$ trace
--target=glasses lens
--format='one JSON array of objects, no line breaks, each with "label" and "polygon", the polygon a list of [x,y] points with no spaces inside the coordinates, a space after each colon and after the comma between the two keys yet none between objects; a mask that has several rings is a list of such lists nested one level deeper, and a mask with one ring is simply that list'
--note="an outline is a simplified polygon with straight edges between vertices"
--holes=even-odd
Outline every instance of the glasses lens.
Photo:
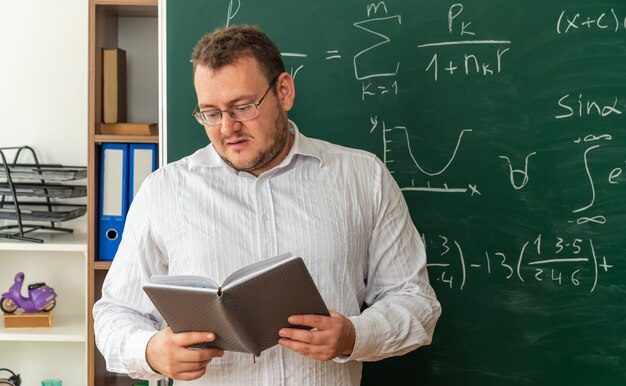
[{"label": "glasses lens", "polygon": [[201,112],[197,112],[193,114],[194,117],[197,121],[199,123],[202,125],[206,124],[206,120],[204,118],[202,113]]},{"label": "glasses lens", "polygon": [[200,112],[199,114],[202,121],[204,121],[203,124],[213,125],[220,124],[222,120],[221,113],[219,110],[210,110],[212,111],[208,111]]},{"label": "glasses lens", "polygon": [[258,116],[258,105],[254,103],[247,104],[234,106],[227,110],[211,110],[194,112],[193,114],[197,121],[202,125],[217,125],[222,123],[222,114],[225,112],[229,114],[231,118],[237,121],[244,121],[253,119]]},{"label": "glasses lens", "polygon": [[242,121],[249,120],[255,118],[258,114],[257,106],[253,103],[243,105],[235,106],[228,110],[228,111],[232,118],[238,121]]}]

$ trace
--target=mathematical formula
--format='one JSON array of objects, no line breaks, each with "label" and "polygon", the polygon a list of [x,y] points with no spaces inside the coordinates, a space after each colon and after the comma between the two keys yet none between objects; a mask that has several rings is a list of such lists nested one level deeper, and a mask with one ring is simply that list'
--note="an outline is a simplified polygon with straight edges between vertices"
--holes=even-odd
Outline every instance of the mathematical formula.
[{"label": "mathematical formula", "polygon": [[[523,283],[549,281],[558,286],[586,286],[590,292],[594,292],[603,273],[608,272],[613,266],[608,263],[605,256],[598,256],[592,239],[575,238],[569,239],[558,237],[548,243],[540,233],[535,240],[524,242],[517,254],[512,256],[500,251],[486,251],[480,256],[467,256],[458,242],[440,234],[432,241],[423,236],[424,243],[428,246],[429,258],[427,265],[431,279],[445,284],[451,289],[463,290],[474,272],[481,270],[489,276],[493,275],[509,280],[516,280]],[[441,251],[437,255],[430,252],[431,248]]]},{"label": "mathematical formula", "polygon": [[558,34],[566,34],[576,32],[580,32],[596,30],[612,30],[615,32],[622,31],[626,31],[626,16],[623,15],[619,16],[613,8],[607,11],[596,12],[593,14],[582,14],[578,12],[572,12],[564,10],[560,13],[559,17],[556,23],[556,30]]},{"label": "mathematical formula", "polygon": [[[427,87],[434,89],[443,82],[463,81],[469,79],[496,79],[514,67],[511,62],[517,46],[511,38],[489,30],[473,17],[474,9],[461,3],[451,3],[436,21],[445,33],[432,33],[439,38],[431,40],[417,33],[410,47],[400,47],[393,37],[411,35],[403,29],[409,16],[394,10],[393,1],[365,2],[362,9],[366,17],[349,21],[357,39],[354,45],[344,47],[335,42],[318,52],[281,52],[294,79],[314,71],[310,59],[322,60],[329,65],[349,69],[358,102],[375,110],[379,104],[403,104],[403,79],[410,79],[415,76],[406,72],[426,74]],[[626,105],[623,94],[607,98],[605,90],[598,96],[588,87],[580,90],[564,89],[549,101],[547,121],[568,123],[571,135],[564,134],[548,146],[520,151],[501,151],[491,155],[493,163],[502,166],[493,176],[517,194],[526,194],[537,189],[535,172],[542,169],[541,159],[555,158],[549,151],[566,148],[578,158],[567,160],[569,171],[582,177],[573,189],[579,202],[567,202],[570,206],[562,221],[580,230],[582,226],[602,227],[611,222],[602,204],[603,196],[597,193],[602,181],[602,189],[609,190],[623,182],[624,159],[613,165],[591,168],[602,157],[600,150],[613,144],[617,119],[622,118]],[[462,290],[478,272],[524,283],[549,283],[562,287],[582,287],[593,293],[604,275],[613,267],[604,255],[599,255],[592,237],[558,237],[548,241],[540,234],[533,240],[525,241],[514,255],[489,247],[481,253],[465,254],[476,246],[464,246],[452,237],[440,235],[432,239],[423,238],[429,249],[428,266],[431,278],[452,289]],[[460,126],[446,128],[452,135],[437,146],[439,158],[432,154],[420,158],[416,141],[427,141],[412,135],[415,125],[404,117],[386,116],[383,110],[363,116],[363,122],[369,120],[368,135],[377,135],[382,145],[381,158],[405,194],[439,194],[443,197],[457,196],[462,200],[488,200],[492,199],[477,182],[479,170],[475,171],[458,161],[464,154],[485,150],[475,148],[477,142],[467,143],[485,132],[488,128]],[[626,32],[626,16],[611,8],[591,12],[588,6],[584,12],[568,9],[551,16],[550,32],[553,39],[563,39],[568,35],[598,31]],[[390,47],[414,52],[415,63],[408,65],[395,56]],[[230,0],[225,24],[231,23],[241,8],[241,1]],[[588,127],[590,117],[607,123],[600,128]],[[487,109],[476,113],[488,115],[493,112]],[[468,168],[461,178],[457,172]],[[458,176],[450,181],[448,174]],[[506,82],[501,87],[511,87]],[[419,148],[429,148],[427,143]]]},{"label": "mathematical formula", "polygon": [[[449,8],[447,21],[449,34],[462,37],[458,39],[418,44],[418,48],[430,48],[435,49],[431,59],[424,70],[432,73],[435,81],[439,80],[441,75],[447,75],[452,76],[456,74],[489,76],[499,74],[503,71],[503,56],[510,51],[511,40],[475,39],[476,32],[469,29],[473,21],[460,19],[464,8],[462,4],[454,4]],[[480,55],[474,51],[464,51],[460,53],[455,49],[459,46],[470,47],[474,50],[481,50]],[[444,49],[452,46],[452,52]],[[473,38],[463,38],[466,34]],[[486,52],[485,47],[489,48]]]}]

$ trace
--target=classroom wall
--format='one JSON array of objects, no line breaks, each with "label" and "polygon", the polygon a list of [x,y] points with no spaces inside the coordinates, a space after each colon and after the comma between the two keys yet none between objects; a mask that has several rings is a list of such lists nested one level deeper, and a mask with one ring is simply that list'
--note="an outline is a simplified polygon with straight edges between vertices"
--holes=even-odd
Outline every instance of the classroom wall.
[{"label": "classroom wall", "polygon": [[30,145],[36,149],[42,161],[85,165],[87,160],[87,33],[87,2],[79,0],[60,0],[52,2],[41,0],[0,1],[0,110],[0,140],[2,146]]},{"label": "classroom wall", "polygon": [[[4,1],[0,2],[0,147],[28,145],[35,149],[40,162],[82,166],[87,165],[88,67],[88,2],[84,0],[56,0],[52,2],[44,0]],[[86,216],[63,224],[75,229],[86,231]]]},{"label": "classroom wall", "polygon": [[[87,47],[87,2],[78,0],[62,0],[51,2],[40,0],[17,1],[0,1],[0,147],[29,145],[35,149],[40,162],[82,166],[87,164]],[[86,216],[63,224],[80,231],[86,232]]]}]

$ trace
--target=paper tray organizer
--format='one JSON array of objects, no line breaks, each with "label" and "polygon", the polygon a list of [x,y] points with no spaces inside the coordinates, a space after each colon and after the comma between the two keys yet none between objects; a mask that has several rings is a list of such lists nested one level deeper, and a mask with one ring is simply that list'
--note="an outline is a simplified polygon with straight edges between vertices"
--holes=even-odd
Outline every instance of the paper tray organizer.
[{"label": "paper tray organizer", "polygon": [[[86,205],[53,202],[52,199],[78,198],[86,196],[86,187],[82,185],[64,185],[59,182],[76,180],[86,178],[86,167],[80,167],[57,165],[39,164],[34,150],[26,145],[22,147],[8,147],[0,148],[0,219],[17,222],[15,224],[0,226],[0,237],[36,242],[42,242],[44,240],[26,236],[30,232],[40,230],[73,233],[72,229],[58,227],[55,223],[69,220],[82,216],[86,213]],[[18,158],[23,151],[29,152],[36,163],[30,164],[18,163]],[[17,151],[12,163],[7,162],[5,155],[6,150]],[[27,223],[25,222],[49,222],[50,225]],[[42,201],[31,201],[33,197],[42,198]],[[23,200],[28,197],[29,201]]]},{"label": "paper tray organizer", "polygon": [[31,184],[13,183],[13,187],[11,188],[8,183],[0,183],[0,195],[7,195],[12,194],[13,190],[19,196],[39,197],[62,198],[68,198],[85,197],[86,193],[86,187],[78,185],[51,185],[39,183],[37,184]]}]

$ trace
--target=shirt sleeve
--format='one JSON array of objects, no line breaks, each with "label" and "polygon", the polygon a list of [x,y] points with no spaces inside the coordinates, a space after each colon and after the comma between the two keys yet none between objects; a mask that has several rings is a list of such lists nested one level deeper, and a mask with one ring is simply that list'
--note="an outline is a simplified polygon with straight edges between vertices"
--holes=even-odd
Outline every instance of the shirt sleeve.
[{"label": "shirt sleeve", "polygon": [[151,369],[147,362],[145,354],[148,342],[159,330],[162,323],[162,318],[143,290],[143,285],[155,274],[165,274],[167,269],[163,253],[154,239],[150,225],[150,213],[154,213],[149,202],[149,176],[135,197],[128,213],[120,245],[102,286],[102,298],[95,303],[93,310],[96,345],[105,358],[107,370],[117,373],[125,373],[134,378],[157,380],[164,378]]},{"label": "shirt sleeve", "polygon": [[374,226],[369,247],[369,258],[365,302],[368,307],[360,315],[350,317],[356,332],[355,346],[349,358],[341,358],[340,361],[348,360],[373,361],[404,354],[424,345],[431,343],[436,323],[441,313],[441,307],[429,282],[426,264],[425,247],[411,219],[405,199],[397,184],[381,161],[377,159],[380,185],[377,191],[377,206]]}]

